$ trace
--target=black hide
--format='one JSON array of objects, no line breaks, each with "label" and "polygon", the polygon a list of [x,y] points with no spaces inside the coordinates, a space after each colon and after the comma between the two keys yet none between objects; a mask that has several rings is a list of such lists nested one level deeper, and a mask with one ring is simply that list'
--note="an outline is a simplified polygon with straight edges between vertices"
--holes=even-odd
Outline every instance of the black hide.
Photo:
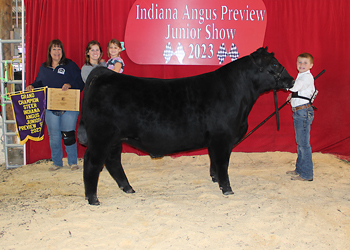
[{"label": "black hide", "polygon": [[210,162],[210,174],[213,181],[218,181],[220,188],[225,195],[233,194],[230,184],[228,174],[229,159],[233,146],[246,134],[248,126],[247,121],[250,110],[261,93],[273,89],[279,89],[292,88],[294,80],[276,59],[273,53],[268,53],[266,48],[261,48],[250,55],[230,63],[212,72],[191,77],[175,79],[162,79],[142,78],[116,73],[103,67],[95,68],[89,76],[87,82],[83,100],[81,119],[77,136],[79,141],[88,145],[84,158],[84,180],[86,197],[90,204],[99,205],[96,193],[99,175],[104,165],[123,191],[129,193],[134,192],[128,181],[121,164],[122,141],[129,144],[156,157],[178,152],[208,147]]}]

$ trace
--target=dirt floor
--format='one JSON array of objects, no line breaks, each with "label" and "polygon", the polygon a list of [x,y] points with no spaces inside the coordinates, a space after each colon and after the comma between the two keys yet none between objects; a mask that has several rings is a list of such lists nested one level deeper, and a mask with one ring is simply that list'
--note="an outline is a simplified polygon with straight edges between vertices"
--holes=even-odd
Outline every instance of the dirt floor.
[{"label": "dirt floor", "polygon": [[[317,153],[313,154],[314,166],[314,182],[291,181],[285,172],[294,169],[296,154],[279,152],[265,153],[232,153],[229,174],[234,195],[224,197],[216,183],[211,182],[209,175],[209,159],[207,155],[197,156],[185,156],[176,158],[166,157],[154,160],[147,156],[138,156],[134,154],[123,154],[123,166],[136,194],[126,194],[122,192],[106,170],[101,172],[98,190],[98,196],[101,202],[101,206],[90,206],[84,198],[83,169],[71,171],[67,166],[55,172],[47,171],[52,162],[45,160],[11,170],[6,170],[3,164],[0,169],[0,249],[138,249],[255,249],[294,249],[341,250],[350,249],[350,162],[343,161],[331,155]],[[79,166],[84,165],[80,159]]]}]

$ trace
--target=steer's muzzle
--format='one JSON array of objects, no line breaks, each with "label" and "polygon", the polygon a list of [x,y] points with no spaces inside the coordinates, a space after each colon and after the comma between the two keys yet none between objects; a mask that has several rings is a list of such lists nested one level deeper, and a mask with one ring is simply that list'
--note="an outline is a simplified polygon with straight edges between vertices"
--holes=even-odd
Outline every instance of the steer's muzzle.
[{"label": "steer's muzzle", "polygon": [[283,68],[283,69],[279,75],[278,73],[279,77],[280,80],[284,86],[281,88],[289,89],[293,87],[295,82],[294,78],[290,76],[290,75],[284,67]]},{"label": "steer's muzzle", "polygon": [[292,81],[288,81],[287,83],[287,87],[285,89],[287,90],[293,87],[295,82],[294,78]]}]

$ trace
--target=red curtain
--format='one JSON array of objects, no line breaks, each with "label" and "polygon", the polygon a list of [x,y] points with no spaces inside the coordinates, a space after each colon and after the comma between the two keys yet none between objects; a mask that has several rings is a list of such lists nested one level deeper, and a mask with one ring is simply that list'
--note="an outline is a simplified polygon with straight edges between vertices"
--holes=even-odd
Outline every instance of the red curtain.
[{"label": "red curtain", "polygon": [[[350,5],[349,0],[264,0],[267,11],[267,28],[265,37],[264,46],[268,46],[270,52],[275,52],[276,57],[285,67],[292,76],[296,77],[296,56],[303,52],[310,52],[314,57],[314,66],[311,72],[316,76],[323,68],[327,72],[315,81],[319,94],[314,104],[319,109],[315,113],[315,117],[311,133],[311,144],[314,152],[320,152],[336,154],[350,160],[350,134],[348,129],[350,124],[349,99],[348,95],[350,88],[349,79],[346,72],[349,65],[350,51],[349,45],[350,39],[345,27],[350,27],[350,20],[347,15]],[[113,38],[123,41],[128,13],[135,0],[25,0],[25,6],[26,74],[27,85],[33,82],[39,70],[40,66],[46,59],[47,47],[52,39],[58,38],[64,43],[66,56],[82,67],[84,60],[84,51],[88,42],[94,39],[99,41],[103,47],[104,59],[107,59],[106,50],[108,41]],[[281,151],[296,152],[292,114],[289,105],[280,111],[281,129],[277,132],[275,116],[235,148],[234,151],[247,152]],[[217,68],[212,66],[173,66],[139,65],[132,62],[127,56],[126,51],[121,53],[126,65],[124,73],[136,76],[166,78],[185,77],[211,71]],[[259,124],[274,111],[273,93],[269,92],[262,95],[256,103],[249,117],[249,131]],[[31,163],[41,159],[51,158],[47,130],[44,141],[38,142],[28,141],[27,146],[27,162]],[[278,99],[279,105],[284,103],[288,93],[283,91],[278,91]],[[123,152],[134,152],[140,154],[143,153],[126,145]],[[82,158],[86,148],[78,145],[78,156]],[[208,152],[204,149],[180,154],[202,154]]]}]

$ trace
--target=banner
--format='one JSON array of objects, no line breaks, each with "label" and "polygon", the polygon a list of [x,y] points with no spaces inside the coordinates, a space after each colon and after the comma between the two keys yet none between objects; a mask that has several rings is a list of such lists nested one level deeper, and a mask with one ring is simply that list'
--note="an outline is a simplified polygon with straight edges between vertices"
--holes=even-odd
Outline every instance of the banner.
[{"label": "banner", "polygon": [[166,64],[189,65],[216,65],[225,64],[247,55],[263,46],[267,21],[266,7],[262,0],[141,0],[136,0],[129,13],[125,33],[125,46],[127,54],[132,61],[139,64]]},{"label": "banner", "polygon": [[17,134],[20,140],[21,145],[25,144],[29,139],[36,141],[43,140],[44,134],[44,126],[46,95],[46,88],[39,89],[35,89],[29,92],[9,94],[11,101],[17,128],[18,134]]}]

